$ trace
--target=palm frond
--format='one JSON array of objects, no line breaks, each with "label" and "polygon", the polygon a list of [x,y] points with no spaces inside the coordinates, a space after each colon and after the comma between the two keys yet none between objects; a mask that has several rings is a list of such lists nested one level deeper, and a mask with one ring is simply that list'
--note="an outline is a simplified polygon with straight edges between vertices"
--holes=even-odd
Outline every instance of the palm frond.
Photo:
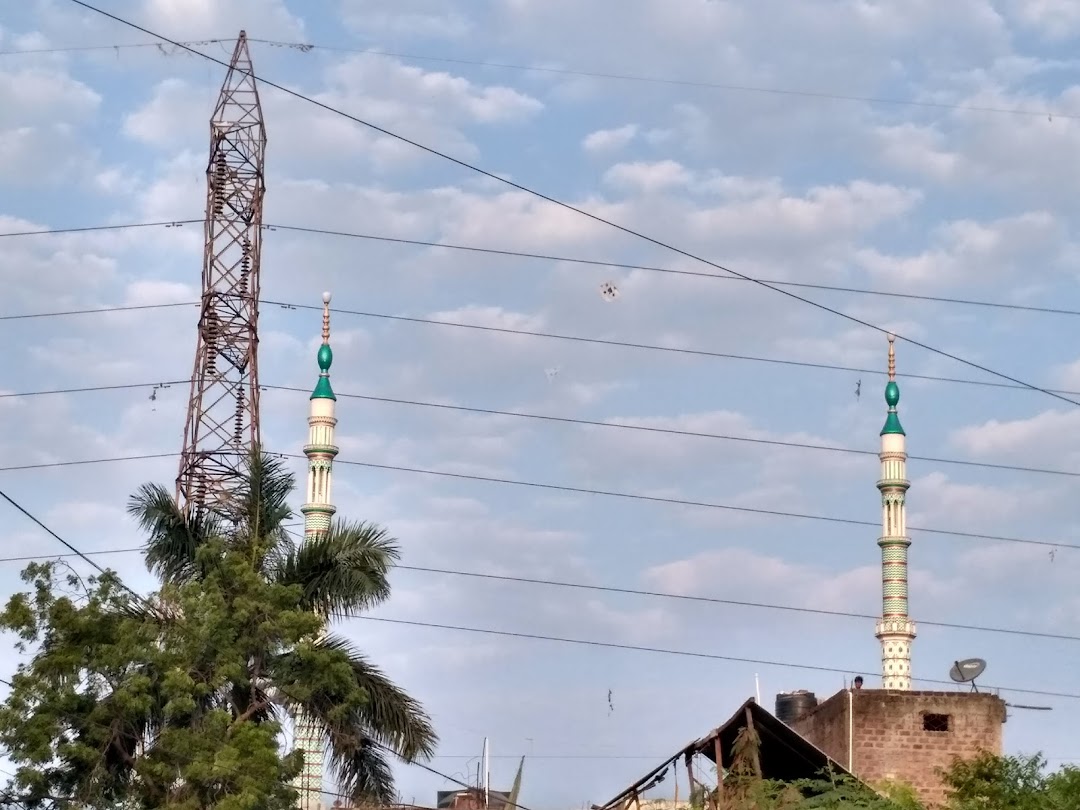
[{"label": "palm frond", "polygon": [[364,740],[346,753],[343,747],[335,745],[332,737],[328,749],[327,764],[341,791],[352,799],[354,804],[368,804],[385,805],[393,803],[396,797],[393,773],[388,760],[387,752],[369,740]]},{"label": "palm frond", "polygon": [[263,559],[274,556],[275,549],[284,542],[288,542],[288,535],[283,525],[291,519],[294,513],[287,502],[296,485],[294,475],[286,468],[284,460],[265,453],[258,447],[253,447],[245,463],[245,469],[231,506],[239,542],[249,544],[260,553],[260,564]]},{"label": "palm frond", "polygon": [[219,532],[217,519],[210,515],[190,519],[180,510],[171,493],[159,484],[143,484],[129,500],[126,510],[148,535],[145,556],[147,568],[164,582],[175,583],[189,581],[198,576],[196,561],[198,549],[209,538]]},{"label": "palm frond", "polygon": [[329,531],[296,546],[279,560],[273,573],[274,579],[280,584],[301,586],[304,605],[327,618],[335,615],[348,616],[373,607],[385,601],[390,595],[389,571],[399,556],[397,541],[387,535],[386,530],[372,523],[334,523]]},{"label": "palm frond", "polygon": [[333,635],[326,635],[317,642],[319,646],[340,651],[346,654],[357,685],[365,691],[368,699],[356,713],[356,719],[362,726],[358,731],[393,749],[396,754],[408,762],[430,759],[436,751],[438,738],[430,719],[424,711],[422,705],[394,683],[347,640]]}]

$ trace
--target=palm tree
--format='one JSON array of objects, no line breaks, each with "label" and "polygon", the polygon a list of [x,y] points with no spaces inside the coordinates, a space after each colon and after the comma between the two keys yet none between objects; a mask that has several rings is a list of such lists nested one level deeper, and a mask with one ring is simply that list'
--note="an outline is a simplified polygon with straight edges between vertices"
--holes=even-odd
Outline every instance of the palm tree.
[{"label": "palm tree", "polygon": [[[375,524],[336,521],[327,533],[297,544],[285,525],[295,516],[287,501],[295,488],[295,480],[280,461],[255,449],[249,457],[227,520],[213,515],[188,519],[165,488],[155,484],[144,484],[129,500],[128,511],[148,534],[146,565],[167,586],[198,582],[205,574],[198,551],[208,542],[224,538],[232,548],[246,550],[259,576],[274,584],[299,587],[302,609],[313,611],[327,624],[334,618],[353,616],[384,602],[390,595],[388,572],[400,555],[395,541]],[[393,780],[387,755],[390,750],[407,762],[428,759],[434,754],[438,737],[420,704],[396,685],[345,638],[324,632],[314,642],[317,646],[347,655],[351,680],[367,695],[365,703],[344,714],[328,694],[313,694],[303,699],[275,690],[274,675],[284,678],[296,663],[289,650],[276,654],[259,683],[270,709],[254,715],[253,720],[305,716],[323,735],[329,769],[337,776],[342,791],[355,798],[389,801],[393,796]]]}]

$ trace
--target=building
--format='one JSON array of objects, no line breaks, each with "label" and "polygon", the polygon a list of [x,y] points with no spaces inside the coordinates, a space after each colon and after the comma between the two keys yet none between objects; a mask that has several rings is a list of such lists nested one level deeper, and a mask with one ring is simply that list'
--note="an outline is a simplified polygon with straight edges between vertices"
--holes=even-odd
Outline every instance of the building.
[{"label": "building", "polygon": [[657,804],[644,795],[671,775],[676,782],[686,786],[684,795],[687,799],[699,786],[697,774],[702,771],[695,764],[699,757],[712,763],[721,774],[731,769],[735,763],[735,741],[747,729],[755,732],[760,742],[757,753],[756,770],[763,779],[784,782],[819,778],[827,769],[839,775],[849,774],[844,765],[771,714],[751,698],[740,707],[729,720],[703,737],[688,743],[632,784],[601,805],[593,805],[592,810],[648,810]]},{"label": "building", "polygon": [[996,695],[974,692],[912,691],[912,644],[917,632],[908,612],[908,548],[912,545],[906,534],[906,497],[909,485],[906,475],[906,435],[898,416],[900,392],[896,379],[894,337],[889,335],[888,382],[884,393],[888,410],[881,436],[881,475],[877,483],[882,502],[882,534],[878,541],[882,556],[882,613],[875,634],[881,645],[882,689],[845,689],[818,705],[812,694],[789,723],[799,735],[867,783],[874,784],[888,779],[909,783],[929,807],[944,800],[944,791],[937,770],[948,766],[954,757],[969,758],[983,751],[1002,754],[1002,728],[1006,715],[1005,702]]},{"label": "building", "polygon": [[834,695],[792,723],[792,728],[862,780],[873,785],[886,781],[898,781],[911,785],[924,803],[931,808],[945,799],[945,792],[937,773],[939,768],[947,767],[954,757],[970,758],[985,750],[997,754],[1002,753],[1002,725],[1005,720],[1006,703],[999,697],[989,693],[847,689]]}]

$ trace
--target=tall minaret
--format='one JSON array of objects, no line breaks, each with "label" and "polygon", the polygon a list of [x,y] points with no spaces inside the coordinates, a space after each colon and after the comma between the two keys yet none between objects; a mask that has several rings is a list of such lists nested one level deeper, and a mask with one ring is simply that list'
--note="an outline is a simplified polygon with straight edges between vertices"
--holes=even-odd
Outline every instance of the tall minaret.
[{"label": "tall minaret", "polygon": [[895,336],[888,335],[888,382],[884,391],[889,414],[881,431],[881,477],[877,484],[882,500],[882,537],[877,541],[882,550],[882,577],[883,613],[876,626],[876,636],[882,644],[882,688],[895,690],[911,690],[911,644],[916,635],[916,629],[908,614],[908,579],[907,550],[911,543],[906,534],[906,516],[905,497],[910,484],[906,477],[906,437],[897,414],[900,391],[895,379]]},{"label": "tall minaret", "polygon": [[[332,515],[337,511],[332,501],[332,464],[338,450],[334,443],[336,397],[330,384],[329,373],[333,357],[330,345],[330,292],[325,292],[323,298],[322,343],[316,355],[321,374],[310,398],[308,442],[303,449],[309,461],[305,502],[301,507],[305,525],[304,540],[309,541],[328,531]],[[304,752],[304,768],[294,785],[300,793],[300,810],[319,810],[323,786],[324,742],[315,728],[300,716],[296,722],[296,747]]]}]

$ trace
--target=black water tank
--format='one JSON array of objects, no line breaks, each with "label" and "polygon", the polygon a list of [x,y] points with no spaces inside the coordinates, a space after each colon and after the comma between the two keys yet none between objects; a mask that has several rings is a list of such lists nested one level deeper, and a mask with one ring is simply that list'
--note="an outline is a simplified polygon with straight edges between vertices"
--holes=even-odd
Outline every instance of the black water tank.
[{"label": "black water tank", "polygon": [[784,723],[790,725],[803,717],[817,707],[818,701],[815,694],[806,690],[798,690],[791,692],[783,692],[776,695],[775,716]]}]

